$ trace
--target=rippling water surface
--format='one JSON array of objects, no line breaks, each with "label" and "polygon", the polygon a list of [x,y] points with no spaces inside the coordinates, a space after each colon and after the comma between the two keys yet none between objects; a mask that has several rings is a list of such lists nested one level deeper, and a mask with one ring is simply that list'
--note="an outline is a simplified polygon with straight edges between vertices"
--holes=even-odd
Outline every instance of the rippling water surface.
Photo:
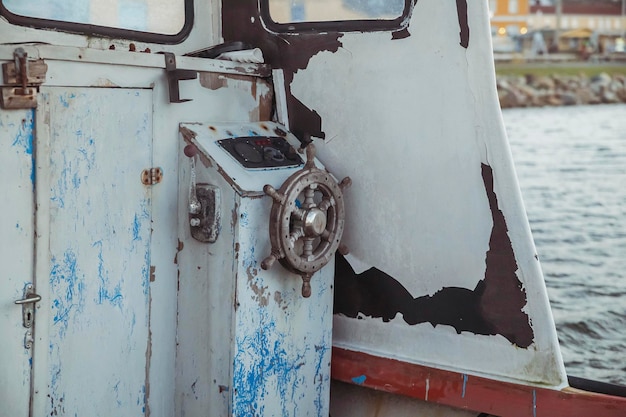
[{"label": "rippling water surface", "polygon": [[571,375],[626,385],[626,104],[551,108],[514,109],[504,110],[504,118],[528,215],[547,284],[567,372]]}]

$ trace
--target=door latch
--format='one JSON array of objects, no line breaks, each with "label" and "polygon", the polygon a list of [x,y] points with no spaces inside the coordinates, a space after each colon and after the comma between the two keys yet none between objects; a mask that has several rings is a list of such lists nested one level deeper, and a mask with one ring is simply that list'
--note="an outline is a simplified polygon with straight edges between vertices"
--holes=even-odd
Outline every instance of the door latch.
[{"label": "door latch", "polygon": [[34,292],[34,288],[32,284],[26,284],[24,291],[24,297],[21,299],[15,301],[15,304],[22,305],[23,323],[24,328],[31,328],[33,323],[34,317],[34,308],[35,304],[41,300],[41,296],[40,296]]},{"label": "door latch", "polygon": [[5,109],[24,109],[37,107],[37,98],[38,86],[45,82],[47,70],[47,65],[42,59],[29,61],[28,56],[23,48],[17,48],[14,52],[14,62],[6,63],[2,65],[3,79],[4,83],[10,87],[3,87],[0,96],[0,106]]}]

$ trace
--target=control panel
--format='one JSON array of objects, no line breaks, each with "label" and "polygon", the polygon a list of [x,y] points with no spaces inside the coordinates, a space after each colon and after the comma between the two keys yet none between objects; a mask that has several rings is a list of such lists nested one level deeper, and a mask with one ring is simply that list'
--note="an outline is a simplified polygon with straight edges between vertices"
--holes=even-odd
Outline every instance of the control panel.
[{"label": "control panel", "polygon": [[303,160],[293,147],[289,144],[285,138],[279,137],[257,136],[248,136],[246,137],[237,137],[218,140],[217,143],[233,157],[244,167],[248,169],[263,169],[272,168],[295,167],[303,165]]}]

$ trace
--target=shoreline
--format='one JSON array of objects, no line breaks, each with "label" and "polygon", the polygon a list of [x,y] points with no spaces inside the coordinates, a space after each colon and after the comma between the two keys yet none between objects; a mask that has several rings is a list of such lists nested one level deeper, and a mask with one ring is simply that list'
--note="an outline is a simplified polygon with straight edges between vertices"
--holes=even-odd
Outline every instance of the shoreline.
[{"label": "shoreline", "polygon": [[[501,108],[530,107],[581,105],[626,103],[626,66],[621,66],[625,71],[590,73],[575,65],[563,72],[563,66],[555,65],[543,66],[541,71],[537,71],[537,67],[527,67],[523,65],[511,72],[496,74],[497,90]],[[590,65],[586,68],[593,69],[594,65]]]}]

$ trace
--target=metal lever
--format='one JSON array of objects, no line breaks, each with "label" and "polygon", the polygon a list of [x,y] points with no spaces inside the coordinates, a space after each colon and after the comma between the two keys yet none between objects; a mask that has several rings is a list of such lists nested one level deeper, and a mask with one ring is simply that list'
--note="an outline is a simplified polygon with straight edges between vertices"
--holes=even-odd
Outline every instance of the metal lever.
[{"label": "metal lever", "polygon": [[34,304],[38,302],[43,298],[34,292],[34,288],[32,284],[27,284],[24,289],[24,298],[15,301],[15,304],[22,305],[23,323],[24,328],[31,328],[33,323],[34,315]]},{"label": "metal lever", "polygon": [[15,304],[21,305],[24,304],[35,303],[40,301],[42,297],[36,294],[31,294],[29,297],[15,301]]}]

